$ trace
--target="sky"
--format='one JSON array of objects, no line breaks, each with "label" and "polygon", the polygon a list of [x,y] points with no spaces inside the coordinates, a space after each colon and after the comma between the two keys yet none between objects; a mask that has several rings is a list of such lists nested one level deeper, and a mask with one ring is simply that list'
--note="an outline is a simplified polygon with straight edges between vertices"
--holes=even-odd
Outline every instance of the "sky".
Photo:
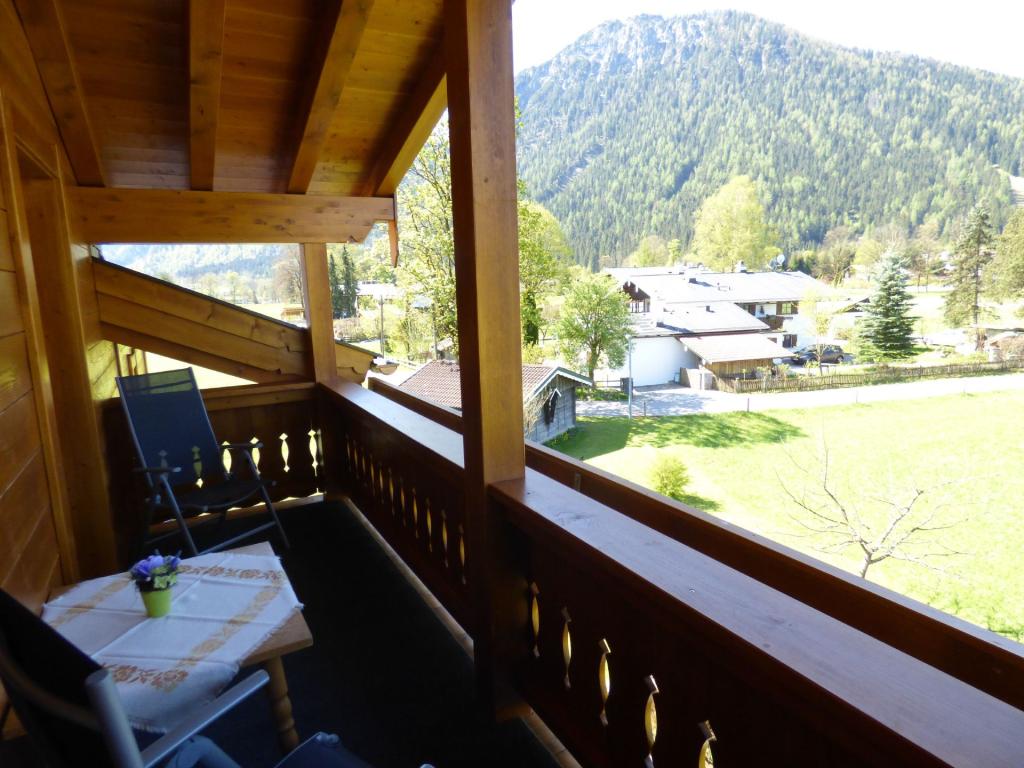
[{"label": "sky", "polygon": [[513,7],[515,71],[543,63],[583,34],[606,20],[645,14],[672,16],[716,9],[744,10],[781,23],[809,36],[846,46],[909,53],[1024,78],[1024,47],[1020,43],[1024,20],[1024,4],[1019,0],[923,1],[885,0],[671,0],[516,0]]}]

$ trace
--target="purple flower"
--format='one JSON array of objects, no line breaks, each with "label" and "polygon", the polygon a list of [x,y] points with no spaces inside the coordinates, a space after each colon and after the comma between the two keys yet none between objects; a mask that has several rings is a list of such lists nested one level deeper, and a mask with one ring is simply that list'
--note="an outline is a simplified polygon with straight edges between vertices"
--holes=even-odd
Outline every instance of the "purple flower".
[{"label": "purple flower", "polygon": [[177,556],[163,556],[156,552],[154,554],[141,560],[132,567],[130,573],[136,582],[145,583],[152,582],[155,577],[168,575],[176,573],[181,559]]}]

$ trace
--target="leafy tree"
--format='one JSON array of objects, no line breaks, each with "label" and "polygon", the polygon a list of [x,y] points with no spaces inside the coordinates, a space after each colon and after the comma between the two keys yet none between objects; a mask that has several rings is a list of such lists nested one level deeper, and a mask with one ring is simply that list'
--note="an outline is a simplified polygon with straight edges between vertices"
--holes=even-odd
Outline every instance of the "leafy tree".
[{"label": "leafy tree", "polygon": [[274,264],[274,286],[277,296],[286,303],[300,303],[302,294],[302,268],[298,251],[294,250],[289,252]]},{"label": "leafy tree", "polygon": [[919,290],[923,285],[926,291],[932,280],[938,277],[941,273],[942,263],[940,257],[941,248],[938,224],[937,220],[932,219],[916,229],[914,236],[906,246],[904,253],[908,268],[915,279]]},{"label": "leafy tree", "polygon": [[993,293],[1000,299],[1024,297],[1024,208],[1018,208],[1011,217],[996,244],[996,254],[991,266]]},{"label": "leafy tree", "polygon": [[[403,285],[424,295],[430,304],[431,323],[439,340],[452,339],[457,354],[457,330],[453,225],[451,207],[451,171],[447,122],[442,121],[436,128],[417,157],[402,186],[401,227],[403,234]],[[566,263],[571,260],[571,250],[558,222],[550,212],[541,205],[526,198],[524,189],[521,185],[518,205],[521,309],[524,337],[528,343],[538,343],[543,322],[543,306],[546,298],[557,291],[566,273]]]},{"label": "leafy tree", "polygon": [[521,188],[518,209],[521,314],[523,339],[525,345],[537,345],[544,322],[543,307],[546,299],[560,290],[568,275],[568,263],[571,259],[571,250],[559,224],[552,214],[540,204],[527,200]]},{"label": "leafy tree", "polygon": [[747,176],[737,176],[704,202],[697,214],[694,230],[693,248],[697,256],[705,265],[720,271],[729,271],[741,260],[751,269],[763,268],[778,252],[775,234],[766,223],[764,207],[759,199],[755,183]]},{"label": "leafy tree", "polygon": [[910,356],[913,352],[912,336],[914,319],[910,314],[911,298],[907,288],[906,262],[902,254],[892,250],[882,257],[877,274],[877,285],[866,311],[862,333],[864,338],[876,352],[877,359],[898,359]]},{"label": "leafy tree", "polygon": [[559,338],[563,356],[568,360],[583,361],[589,377],[593,378],[595,367],[603,360],[611,367],[619,367],[624,363],[628,346],[631,328],[628,297],[615,281],[602,274],[580,274],[573,282],[566,297],[559,325]]},{"label": "leafy tree", "polygon": [[[672,256],[668,246],[664,239],[655,235],[643,237],[636,250],[631,253],[627,260],[627,264],[632,267],[651,267],[664,266],[672,263]],[[678,240],[674,241],[678,246]]]},{"label": "leafy tree", "polygon": [[814,336],[817,359],[821,359],[823,348],[830,335],[832,325],[835,315],[835,310],[830,301],[828,296],[816,288],[812,287],[803,295],[799,304],[799,314],[805,321]]},{"label": "leafy tree", "polygon": [[679,238],[673,238],[667,243],[668,257],[668,265],[674,265],[680,263],[683,259],[683,249],[681,241]]},{"label": "leafy tree", "polygon": [[951,291],[947,294],[944,311],[947,321],[953,326],[962,326],[970,323],[974,325],[977,347],[981,347],[981,330],[978,326],[981,312],[981,300],[984,270],[993,258],[993,237],[989,209],[983,204],[974,208],[956,244],[950,279]]}]

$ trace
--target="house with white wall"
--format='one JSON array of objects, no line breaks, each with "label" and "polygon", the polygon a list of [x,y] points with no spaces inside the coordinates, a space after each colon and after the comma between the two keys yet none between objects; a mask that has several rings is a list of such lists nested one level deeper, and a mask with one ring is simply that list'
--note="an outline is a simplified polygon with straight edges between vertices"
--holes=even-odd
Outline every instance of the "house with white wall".
[{"label": "house with white wall", "polygon": [[[813,331],[799,312],[800,300],[810,292],[827,293],[829,289],[812,277],[800,272],[751,272],[744,270],[720,274],[690,267],[656,267],[652,268],[616,268],[604,270],[628,293],[635,326],[630,352],[633,383],[637,386],[700,380],[693,374],[701,370],[721,376],[753,375],[755,371],[789,356],[792,350],[815,342]],[[609,372],[610,377],[628,377],[630,362],[621,369]]]}]

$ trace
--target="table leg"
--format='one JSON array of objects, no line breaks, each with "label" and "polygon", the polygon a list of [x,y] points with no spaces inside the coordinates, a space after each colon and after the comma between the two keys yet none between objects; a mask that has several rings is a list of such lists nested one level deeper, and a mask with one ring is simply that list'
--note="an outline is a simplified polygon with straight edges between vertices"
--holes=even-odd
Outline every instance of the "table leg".
[{"label": "table leg", "polygon": [[285,755],[299,745],[298,737],[292,713],[292,706],[288,693],[287,683],[281,658],[274,657],[264,662],[264,668],[270,676],[267,689],[278,734],[279,742]]}]

